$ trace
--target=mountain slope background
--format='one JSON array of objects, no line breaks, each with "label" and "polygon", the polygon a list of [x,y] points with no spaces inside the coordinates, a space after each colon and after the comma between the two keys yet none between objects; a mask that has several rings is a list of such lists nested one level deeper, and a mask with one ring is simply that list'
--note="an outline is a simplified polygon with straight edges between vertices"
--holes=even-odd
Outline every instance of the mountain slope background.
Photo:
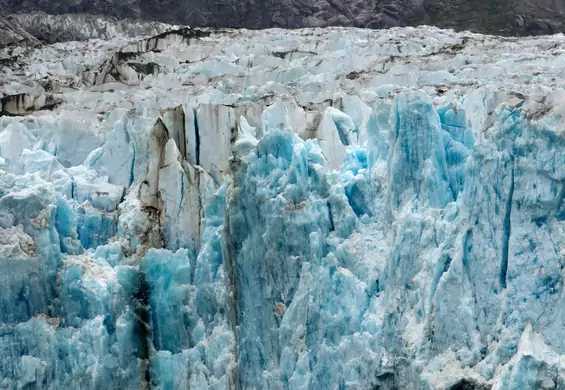
[{"label": "mountain slope background", "polygon": [[412,26],[424,24],[496,35],[536,35],[551,34],[565,31],[565,1],[561,0],[413,0],[214,0],[57,0],[50,1],[38,0],[0,0],[0,10],[6,13],[28,13],[45,12],[51,14],[91,14],[121,19],[125,18],[188,25],[195,27],[216,27],[257,29],[278,27],[289,28],[339,26],[373,28],[388,28],[398,26]]}]

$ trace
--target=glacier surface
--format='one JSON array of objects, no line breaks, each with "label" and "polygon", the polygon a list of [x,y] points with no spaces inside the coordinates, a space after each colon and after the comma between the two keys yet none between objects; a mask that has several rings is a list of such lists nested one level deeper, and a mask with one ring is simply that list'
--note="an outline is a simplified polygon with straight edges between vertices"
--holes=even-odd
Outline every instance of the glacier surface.
[{"label": "glacier surface", "polygon": [[156,36],[115,38],[2,49],[0,67],[0,388],[16,389],[565,389],[565,82],[565,35],[512,39],[420,27],[377,31],[339,28],[294,30],[194,30],[174,27]]}]

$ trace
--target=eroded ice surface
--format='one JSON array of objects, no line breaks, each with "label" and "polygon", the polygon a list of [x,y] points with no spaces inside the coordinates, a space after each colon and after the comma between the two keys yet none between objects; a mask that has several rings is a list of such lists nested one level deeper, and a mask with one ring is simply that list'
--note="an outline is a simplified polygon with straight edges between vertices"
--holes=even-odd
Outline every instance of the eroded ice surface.
[{"label": "eroded ice surface", "polygon": [[72,389],[463,389],[565,389],[565,205],[565,82],[565,36],[506,39],[420,27],[377,31],[347,29],[200,31],[182,29],[137,41],[127,37],[4,50],[1,72],[0,169],[0,388]]}]

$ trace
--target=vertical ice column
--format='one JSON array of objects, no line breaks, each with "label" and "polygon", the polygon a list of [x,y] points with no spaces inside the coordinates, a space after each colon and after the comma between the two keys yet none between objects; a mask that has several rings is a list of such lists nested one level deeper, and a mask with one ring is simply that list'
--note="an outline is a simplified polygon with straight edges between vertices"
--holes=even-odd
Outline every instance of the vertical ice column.
[{"label": "vertical ice column", "polygon": [[449,183],[440,119],[428,96],[422,92],[415,92],[398,95],[394,104],[391,120],[392,130],[390,134],[390,152],[388,158],[388,165],[390,206],[394,210],[413,198],[432,207],[443,207],[453,199]]}]

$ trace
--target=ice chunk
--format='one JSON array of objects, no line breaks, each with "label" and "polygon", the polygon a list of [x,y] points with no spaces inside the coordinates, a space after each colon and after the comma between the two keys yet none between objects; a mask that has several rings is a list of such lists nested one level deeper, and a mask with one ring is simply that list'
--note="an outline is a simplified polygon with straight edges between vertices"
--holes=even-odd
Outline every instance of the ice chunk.
[{"label": "ice chunk", "polygon": [[47,181],[51,181],[52,174],[57,171],[63,169],[62,165],[58,161],[56,157],[42,150],[38,150],[32,151],[28,149],[24,149],[19,160],[20,168],[20,172],[24,173],[28,173],[38,172],[41,178]]},{"label": "ice chunk", "polygon": [[258,142],[255,136],[255,128],[251,127],[248,123],[245,117],[241,116],[239,121],[238,134],[238,138],[233,147],[232,152],[234,156],[239,157],[247,154],[256,147]]},{"label": "ice chunk", "polygon": [[23,124],[15,122],[13,122],[5,128],[0,128],[0,157],[2,157],[4,161],[4,168],[11,172],[18,172],[19,168],[19,160],[21,155],[25,149],[31,149],[36,140]]},{"label": "ice chunk", "polygon": [[99,316],[110,317],[107,321],[114,323],[117,316],[124,310],[127,300],[120,285],[117,280],[115,271],[106,261],[87,252],[78,256],[69,256],[64,262],[59,274],[59,283],[61,290],[61,308],[64,325],[79,327],[83,320],[93,319]]},{"label": "ice chunk", "polygon": [[113,131],[108,135],[105,144],[91,152],[85,162],[85,166],[91,167],[97,171],[101,176],[107,176],[111,184],[120,185],[127,188],[132,184],[133,179],[132,174],[134,167],[136,149],[133,140],[133,136],[129,127],[131,123],[127,121],[119,121],[115,123]]},{"label": "ice chunk", "polygon": [[173,250],[180,248],[189,248],[196,251],[200,244],[202,211],[200,187],[201,179],[206,173],[182,161],[178,153],[177,146],[171,138],[165,146],[163,164],[159,172],[159,192],[163,205],[164,222],[162,226],[165,245]]},{"label": "ice chunk", "polygon": [[117,219],[118,217],[116,212],[105,212],[91,206],[90,202],[88,202],[78,207],[77,212],[78,237],[83,247],[88,249],[97,247],[104,244],[112,237],[116,235],[117,231]]},{"label": "ice chunk", "polygon": [[[149,302],[152,308],[153,340],[154,346],[159,350],[166,350],[176,354],[183,349],[191,347],[191,338],[190,331],[196,324],[190,313],[189,301],[193,292],[191,263],[187,249],[180,249],[173,255],[170,251],[151,249],[141,262],[141,270],[149,287],[150,295]],[[178,312],[185,313],[179,317]]]},{"label": "ice chunk", "polygon": [[232,108],[228,106],[207,104],[198,107],[196,113],[195,133],[197,132],[195,149],[196,164],[202,166],[208,173],[215,169],[224,172],[227,170],[229,157],[231,156],[231,148],[232,144],[235,140],[236,130],[236,117]]},{"label": "ice chunk", "polygon": [[391,207],[397,207],[414,196],[432,207],[443,207],[453,199],[453,193],[449,185],[449,178],[447,174],[447,165],[440,121],[436,111],[426,95],[419,92],[399,96],[396,100],[393,114],[394,124],[390,137],[389,176],[392,201]]},{"label": "ice chunk", "polygon": [[303,109],[297,105],[295,101],[291,100],[288,101],[277,98],[274,103],[264,110],[261,117],[262,121],[262,134],[265,134],[270,131],[275,129],[284,130],[291,129],[300,134],[306,127],[306,117]]},{"label": "ice chunk", "polygon": [[130,193],[126,200],[119,205],[119,216],[117,228],[117,233],[124,247],[128,248],[131,253],[142,257],[149,248],[159,248],[162,244],[162,240],[158,220],[158,216],[155,209],[148,208],[144,208],[140,200]]},{"label": "ice chunk", "polygon": [[563,384],[565,380],[564,373],[564,367],[561,356],[551,349],[544,341],[542,336],[538,333],[534,331],[531,324],[527,324],[521,337],[518,346],[518,350],[516,354],[510,361],[504,371],[504,375],[498,378],[493,387],[494,389],[511,388],[531,388],[546,389],[557,388]]},{"label": "ice chunk", "polygon": [[33,175],[14,177],[10,187],[3,190],[0,182],[0,210],[10,213],[13,226],[2,229],[0,250],[4,252],[0,257],[2,269],[2,286],[0,290],[1,305],[6,309],[0,311],[0,321],[7,323],[25,321],[35,314],[48,312],[49,300],[54,299],[57,269],[61,257],[59,238],[55,225],[57,200],[52,186]]},{"label": "ice chunk", "polygon": [[124,192],[124,187],[108,183],[107,179],[97,175],[96,172],[83,166],[79,166],[71,168],[67,171],[72,178],[73,182],[73,197],[77,202],[82,203],[88,201],[96,208],[102,211],[109,212],[116,210],[119,203],[123,200]]}]

